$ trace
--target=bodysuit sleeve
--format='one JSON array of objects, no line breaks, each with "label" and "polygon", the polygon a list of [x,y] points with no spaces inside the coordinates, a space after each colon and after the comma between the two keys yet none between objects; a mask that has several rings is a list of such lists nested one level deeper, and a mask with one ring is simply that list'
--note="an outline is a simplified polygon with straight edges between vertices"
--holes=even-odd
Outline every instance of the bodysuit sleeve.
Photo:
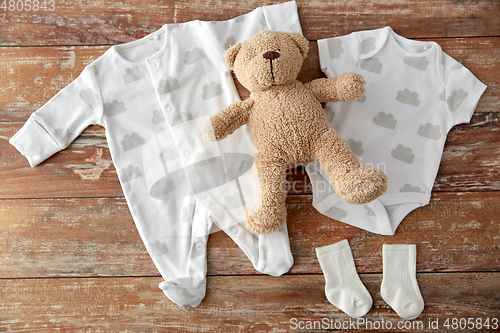
[{"label": "bodysuit sleeve", "polygon": [[321,68],[327,77],[336,77],[345,72],[351,72],[355,70],[360,60],[360,44],[358,36],[356,32],[354,32],[348,35],[319,40],[318,41],[318,46],[320,58]]},{"label": "bodysuit sleeve", "polygon": [[27,158],[32,167],[37,165],[55,153],[67,147],[89,125],[102,123],[103,110],[102,101],[94,70],[88,65],[76,79],[30,116],[26,123],[9,141],[21,154]]},{"label": "bodysuit sleeve", "polygon": [[472,116],[480,98],[487,86],[480,81],[465,67],[457,61],[443,52],[441,64],[443,67],[445,86],[445,91],[441,93],[440,98],[446,102],[446,108],[455,125],[457,124],[470,122]]}]

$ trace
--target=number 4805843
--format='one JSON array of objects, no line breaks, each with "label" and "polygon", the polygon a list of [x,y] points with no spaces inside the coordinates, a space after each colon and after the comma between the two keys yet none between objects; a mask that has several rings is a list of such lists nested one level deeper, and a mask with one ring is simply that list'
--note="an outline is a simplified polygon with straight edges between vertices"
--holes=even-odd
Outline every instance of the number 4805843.
[{"label": "number 4805843", "polygon": [[48,0],[50,1],[45,0],[41,1],[37,0],[3,0],[2,5],[1,3],[0,9],[3,9],[5,11],[42,11],[40,10],[47,11],[55,11],[55,0]]}]

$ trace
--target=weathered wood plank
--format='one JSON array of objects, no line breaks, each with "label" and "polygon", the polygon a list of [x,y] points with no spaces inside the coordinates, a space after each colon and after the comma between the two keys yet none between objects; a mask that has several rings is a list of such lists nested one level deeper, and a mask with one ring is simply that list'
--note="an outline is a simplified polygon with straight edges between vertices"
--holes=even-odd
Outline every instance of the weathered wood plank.
[{"label": "weathered wood plank", "polygon": [[15,121],[26,120],[31,113],[41,106],[80,75],[85,66],[89,64],[105,52],[109,47],[93,47],[29,48],[7,47],[0,48],[0,73],[4,73],[1,84],[2,92],[0,99],[0,121]]},{"label": "weathered wood plank", "polygon": [[[8,137],[0,138],[0,156],[2,160],[0,167],[0,173],[3,183],[0,189],[0,198],[20,198],[99,197],[122,197],[123,193],[118,180],[117,174],[110,156],[109,149],[100,147],[86,147],[84,142],[83,147],[66,149],[54,155],[35,168],[31,168],[25,158],[12,146],[8,142]],[[100,144],[102,137],[96,140],[89,137],[90,142]]]},{"label": "weathered wood plank", "polygon": [[[0,177],[3,181],[3,185],[0,189],[0,198],[96,197],[114,197],[123,195],[111,159],[102,127],[91,126],[68,148],[56,154],[35,168],[31,168],[25,158],[12,146],[8,143],[8,139],[21,127],[23,123],[0,123]],[[498,133],[500,126],[499,113],[475,114],[470,124],[455,127],[450,133],[445,147],[438,175],[434,187],[433,191],[477,191],[500,190],[500,137]],[[311,189],[309,180],[303,168],[289,171],[288,180],[289,194],[310,194]]]},{"label": "weathered wood plank", "polygon": [[[344,35],[355,31],[379,28],[385,26],[391,26],[399,33],[410,38],[474,37],[479,36],[498,36],[496,26],[500,19],[495,13],[486,13],[490,10],[498,13],[500,9],[500,3],[493,1],[472,1],[468,2],[444,1],[422,1],[414,2],[402,1],[380,1],[376,2],[368,0],[346,1],[337,0],[307,3],[299,1],[299,14],[305,35],[308,39],[315,40],[323,38],[328,38],[334,35]],[[487,27],[493,29],[490,33],[484,33]],[[491,20],[487,23],[482,21],[484,16],[484,21]]]},{"label": "weathered wood plank", "polygon": [[[124,199],[116,198],[100,199],[0,200],[0,278],[48,277],[61,276],[125,276],[158,275],[138,235]],[[315,273],[321,272],[313,249],[347,238],[351,245],[359,272],[372,273],[382,271],[382,243],[417,243],[418,255],[418,270],[427,272],[442,271],[500,271],[500,225],[498,221],[500,192],[480,192],[476,193],[440,193],[433,196],[430,204],[411,213],[402,223],[395,236],[380,236],[347,225],[328,218],[320,214],[311,206],[311,196],[290,196],[287,201],[289,234],[295,264],[290,272],[294,274]],[[244,254],[223,231],[210,234],[208,248],[208,275],[258,274]]]},{"label": "weathered wood plank", "polygon": [[[0,84],[3,90],[0,100],[0,121],[4,122],[13,121],[24,121],[37,109],[78,76],[86,65],[90,63],[104,53],[108,47],[99,46],[97,47],[48,47],[44,48],[34,47],[18,47],[0,48],[0,73],[7,73]],[[495,38],[441,39],[437,40],[445,51],[469,68],[478,78],[489,86],[481,99],[476,112],[481,113],[498,112],[500,108],[500,36]],[[299,80],[306,82],[323,76],[320,70],[317,43],[311,42],[311,48],[308,56],[299,75]],[[248,97],[248,92],[238,83],[238,89],[242,98]]]},{"label": "weathered wood plank", "polygon": [[[55,1],[54,11],[18,11],[2,10],[0,24],[1,37],[0,45],[92,45],[121,43],[143,36],[157,29],[165,23],[176,23],[199,19],[207,21],[216,20],[225,20],[248,12],[257,7],[279,1],[220,1],[208,3],[202,0],[190,1],[164,1],[160,2],[148,1],[146,6],[143,1],[132,0],[117,2],[106,0],[84,2],[72,0],[68,1]],[[300,20],[306,37],[312,40],[350,33],[355,30],[371,29],[391,25],[405,36],[418,38],[435,37],[500,36],[499,3],[495,1],[481,0],[463,2],[435,1],[420,1],[416,3],[401,0],[386,2],[375,2],[367,0],[347,1],[317,1],[311,2],[299,0],[298,4]]]},{"label": "weathered wood plank", "polygon": [[[351,326],[349,317],[327,301],[324,292],[324,278],[321,274],[311,275],[285,276],[278,278],[262,276],[243,276],[209,277],[207,281],[207,296],[199,307],[185,309],[177,306],[164,296],[157,286],[161,279],[157,277],[127,278],[57,279],[0,280],[0,297],[2,301],[0,316],[0,330],[11,332],[81,331],[104,332],[116,331],[145,332],[181,331],[188,332],[287,332],[300,327],[305,329],[308,322],[328,323],[329,326],[316,326],[314,332],[327,332],[326,328],[335,329],[335,325],[348,325],[344,332],[357,332],[373,327],[370,331],[385,332],[425,332],[448,331],[444,325],[446,319],[459,318],[498,318],[500,314],[500,300],[498,294],[500,286],[500,273],[417,274],[418,283],[425,303],[425,309],[414,322],[405,322],[384,302],[380,295],[381,274],[359,276],[373,297],[373,306],[369,313],[359,322],[359,326]],[[385,323],[384,329],[373,330],[374,325],[381,325],[382,317]],[[429,326],[429,322],[438,320],[438,330]],[[490,330],[473,329],[469,332],[488,331],[497,331],[490,326]],[[398,329],[398,325],[406,325],[406,329]],[[305,331],[314,331],[312,327]]]}]

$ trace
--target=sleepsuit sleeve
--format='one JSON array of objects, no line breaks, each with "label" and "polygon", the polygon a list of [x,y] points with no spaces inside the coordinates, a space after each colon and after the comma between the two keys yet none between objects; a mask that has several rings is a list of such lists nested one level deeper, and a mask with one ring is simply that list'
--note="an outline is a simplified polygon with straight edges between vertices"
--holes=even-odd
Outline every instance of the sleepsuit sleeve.
[{"label": "sleepsuit sleeve", "polygon": [[469,123],[480,98],[487,86],[480,81],[465,67],[460,63],[445,53],[443,51],[441,65],[443,66],[443,70],[446,89],[439,97],[446,102],[446,108],[449,115],[455,124],[465,123]]},{"label": "sleepsuit sleeve", "polygon": [[23,126],[9,141],[28,161],[32,167],[37,165],[52,155],[68,146],[88,126],[92,124],[102,124],[103,111],[102,98],[93,68],[89,64],[76,79],[58,93],[39,109],[32,114]]}]

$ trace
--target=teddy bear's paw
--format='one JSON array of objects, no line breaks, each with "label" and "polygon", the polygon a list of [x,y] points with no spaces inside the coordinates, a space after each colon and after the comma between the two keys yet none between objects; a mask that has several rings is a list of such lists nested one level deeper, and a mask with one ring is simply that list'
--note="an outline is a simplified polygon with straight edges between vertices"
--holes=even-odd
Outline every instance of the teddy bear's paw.
[{"label": "teddy bear's paw", "polygon": [[211,119],[207,119],[202,125],[201,128],[201,132],[204,140],[208,142],[216,141],[217,140],[216,136],[212,123]]},{"label": "teddy bear's paw", "polygon": [[275,206],[261,206],[257,209],[254,209],[250,214],[248,208],[245,212],[246,218],[246,228],[250,231],[257,234],[268,234],[273,232],[279,229],[286,221],[286,209],[284,206],[282,209]]},{"label": "teddy bear's paw", "polygon": [[343,201],[352,204],[365,204],[374,200],[386,192],[387,188],[387,178],[385,174],[376,168],[360,167],[351,171],[340,181],[336,183],[336,191]]},{"label": "teddy bear's paw", "polygon": [[336,81],[337,95],[338,100],[342,102],[348,102],[353,101],[357,99],[362,96],[365,92],[364,86],[366,83],[361,74],[350,72],[349,73],[345,73],[339,76]]}]

